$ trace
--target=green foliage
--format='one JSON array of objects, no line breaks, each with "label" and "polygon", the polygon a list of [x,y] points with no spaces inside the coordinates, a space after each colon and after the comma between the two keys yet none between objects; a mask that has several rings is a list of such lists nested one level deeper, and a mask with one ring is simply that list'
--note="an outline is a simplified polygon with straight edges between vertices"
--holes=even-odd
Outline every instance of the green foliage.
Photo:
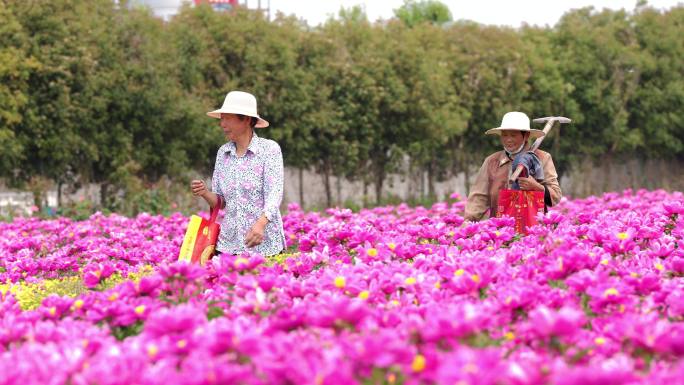
[{"label": "green foliage", "polygon": [[411,0],[404,0],[404,4],[399,8],[394,10],[395,16],[402,21],[409,27],[412,27],[420,23],[427,22],[439,25],[452,21],[452,15],[447,5],[439,1],[433,0],[423,0],[419,1]]},{"label": "green foliage", "polygon": [[207,319],[210,320],[221,317],[224,315],[224,311],[221,307],[217,306],[211,306],[207,311]]},{"label": "green foliage", "polygon": [[366,385],[401,385],[405,383],[406,379],[404,374],[401,369],[398,365],[394,365],[389,367],[373,367],[369,377],[361,378],[361,384]]},{"label": "green foliage", "polygon": [[[55,214],[59,216],[67,217],[79,221],[84,220],[88,218],[94,213],[100,209],[92,201],[88,200],[84,200],[82,201],[74,202],[70,202],[62,205],[57,209]],[[108,215],[109,213],[106,209],[102,214]]]},{"label": "green foliage", "polygon": [[154,214],[169,215],[172,211],[172,200],[169,189],[170,183],[148,184],[143,184],[140,180],[136,179],[126,186],[125,193],[123,196],[117,197],[113,204],[113,210],[128,216],[134,216],[140,213],[145,212]]},{"label": "green foliage", "polygon": [[125,326],[117,326],[111,327],[111,333],[117,340],[122,341],[127,338],[133,336],[140,334],[143,330],[145,324],[139,320],[131,325]]},{"label": "green foliage", "polygon": [[562,280],[549,280],[548,283],[549,286],[563,290],[567,290],[568,288],[567,284]]},{"label": "green foliage", "polygon": [[380,202],[377,206],[386,206],[390,205],[395,206],[404,203],[411,207],[415,207],[419,206],[426,207],[430,207],[434,204],[440,201],[439,197],[434,197],[428,196],[405,199],[399,196],[391,194],[387,194]]},{"label": "green foliage", "polygon": [[486,332],[480,332],[467,335],[466,337],[462,338],[462,343],[472,347],[479,348],[483,348],[491,346],[500,346],[501,341],[493,338]]}]

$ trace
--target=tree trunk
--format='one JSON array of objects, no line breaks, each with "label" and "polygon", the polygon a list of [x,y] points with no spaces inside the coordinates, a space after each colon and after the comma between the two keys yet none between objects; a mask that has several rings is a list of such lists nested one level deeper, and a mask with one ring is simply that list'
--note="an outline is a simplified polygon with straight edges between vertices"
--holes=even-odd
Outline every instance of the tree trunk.
[{"label": "tree trunk", "polygon": [[100,186],[100,203],[102,207],[108,207],[109,201],[109,186],[108,184],[103,182]]},{"label": "tree trunk", "polygon": [[331,207],[332,201],[331,191],[330,180],[330,173],[329,166],[326,164],[323,168],[323,172],[324,184],[326,196],[326,203],[327,207]]},{"label": "tree trunk", "polygon": [[469,194],[470,186],[470,180],[469,165],[466,164],[463,168],[464,176],[464,180],[466,195],[466,199]]},{"label": "tree trunk", "polygon": [[299,188],[299,196],[300,206],[303,210],[305,206],[304,196],[303,181],[303,168],[299,168],[298,170]]},{"label": "tree trunk", "polygon": [[[553,150],[553,152],[552,156],[554,155],[558,156],[559,153],[560,155],[560,138],[562,129],[561,128],[561,124],[557,124],[559,125],[558,129],[554,132],[554,138],[552,146]],[[559,183],[564,173],[564,167],[559,168],[557,163],[555,166],[557,170],[558,178]]]},{"label": "tree trunk", "polygon": [[464,176],[465,198],[469,195],[470,185],[470,157],[468,152],[464,148],[464,141],[463,137],[461,137],[455,149],[457,156],[455,157],[460,164],[458,165],[457,169],[463,172]]},{"label": "tree trunk", "polygon": [[432,161],[431,160],[428,164],[427,174],[428,190],[428,197],[432,200],[436,198],[436,193],[434,183],[434,165]]},{"label": "tree trunk", "polygon": [[406,202],[410,201],[413,194],[413,185],[411,182],[413,179],[413,171],[414,173],[413,160],[409,159],[408,165],[407,176],[407,181],[406,194],[404,198]]},{"label": "tree trunk", "polygon": [[42,207],[42,191],[35,189],[33,192],[34,202],[34,206],[38,207],[38,209],[41,209]]},{"label": "tree trunk", "polygon": [[62,189],[63,183],[60,181],[58,181],[57,186],[57,207],[61,207],[62,205]]},{"label": "tree trunk", "polygon": [[34,205],[40,210],[43,206],[45,202],[46,192],[50,186],[50,181],[42,176],[36,176],[30,178],[28,182],[28,186],[29,190],[33,195]]},{"label": "tree trunk", "polygon": [[376,167],[375,189],[376,197],[376,204],[380,205],[382,198],[382,190],[385,178],[384,163],[377,166]]},{"label": "tree trunk", "polygon": [[338,206],[342,206],[342,194],[341,190],[342,188],[341,183],[341,179],[343,179],[339,176],[336,176],[336,183],[337,203]]},{"label": "tree trunk", "polygon": [[382,195],[382,191],[384,180],[384,176],[377,176],[376,181],[375,187],[376,199],[376,204],[380,205],[381,203]]},{"label": "tree trunk", "polygon": [[366,176],[364,176],[363,179],[363,192],[362,203],[364,208],[368,206],[368,186],[369,184]]}]

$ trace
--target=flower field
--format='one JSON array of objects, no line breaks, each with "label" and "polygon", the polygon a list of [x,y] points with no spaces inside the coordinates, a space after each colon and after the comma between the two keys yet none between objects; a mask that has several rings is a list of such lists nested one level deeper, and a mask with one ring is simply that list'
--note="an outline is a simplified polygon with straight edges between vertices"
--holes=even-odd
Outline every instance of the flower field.
[{"label": "flower field", "polygon": [[465,224],[461,216],[465,202],[454,199],[429,208],[385,207],[353,213],[339,208],[311,214],[292,204],[284,218],[289,253],[270,258],[253,255],[215,257],[206,268],[175,262],[188,219],[179,214],[168,217],[141,215],[136,218],[95,214],[86,221],[25,219],[0,224],[0,384],[440,384],[681,384],[684,371],[684,194],[661,191],[627,191],[579,200],[564,200],[524,237],[515,235],[510,217]]}]

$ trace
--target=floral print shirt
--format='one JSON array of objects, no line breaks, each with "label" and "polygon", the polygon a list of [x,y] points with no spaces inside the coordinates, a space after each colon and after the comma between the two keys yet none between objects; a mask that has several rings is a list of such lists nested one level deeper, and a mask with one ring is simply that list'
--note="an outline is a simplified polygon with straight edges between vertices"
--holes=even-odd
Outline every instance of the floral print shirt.
[{"label": "floral print shirt", "polygon": [[[224,144],[218,151],[212,179],[212,191],[220,196],[225,203],[225,210],[217,245],[217,250],[223,253],[238,254],[247,251],[267,256],[278,254],[285,248],[285,239],[281,214],[279,210],[283,195],[284,169],[281,148],[275,141],[258,137],[255,132],[244,156],[238,157],[234,141]],[[263,243],[249,249],[245,244],[245,237],[254,224],[264,214],[270,222],[265,226]]]}]

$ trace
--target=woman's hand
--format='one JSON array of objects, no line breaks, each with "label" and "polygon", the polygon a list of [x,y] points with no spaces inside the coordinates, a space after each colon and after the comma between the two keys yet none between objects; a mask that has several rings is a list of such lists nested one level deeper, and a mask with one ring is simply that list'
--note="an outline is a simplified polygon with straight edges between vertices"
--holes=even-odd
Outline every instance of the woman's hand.
[{"label": "woman's hand", "polygon": [[193,180],[191,183],[191,189],[194,196],[198,196],[204,199],[209,205],[213,209],[217,204],[221,204],[223,208],[225,202],[223,202],[218,195],[208,190],[204,182],[200,180]]},{"label": "woman's hand", "polygon": [[518,179],[518,183],[520,187],[521,190],[532,191],[544,191],[544,186],[531,177],[519,177]]},{"label": "woman's hand", "polygon": [[203,180],[193,180],[191,183],[191,189],[194,196],[205,197],[208,192],[206,185]]},{"label": "woman's hand", "polygon": [[264,216],[258,219],[247,234],[245,238],[245,243],[248,248],[256,246],[262,243],[264,239],[264,231],[265,227],[269,220]]}]

